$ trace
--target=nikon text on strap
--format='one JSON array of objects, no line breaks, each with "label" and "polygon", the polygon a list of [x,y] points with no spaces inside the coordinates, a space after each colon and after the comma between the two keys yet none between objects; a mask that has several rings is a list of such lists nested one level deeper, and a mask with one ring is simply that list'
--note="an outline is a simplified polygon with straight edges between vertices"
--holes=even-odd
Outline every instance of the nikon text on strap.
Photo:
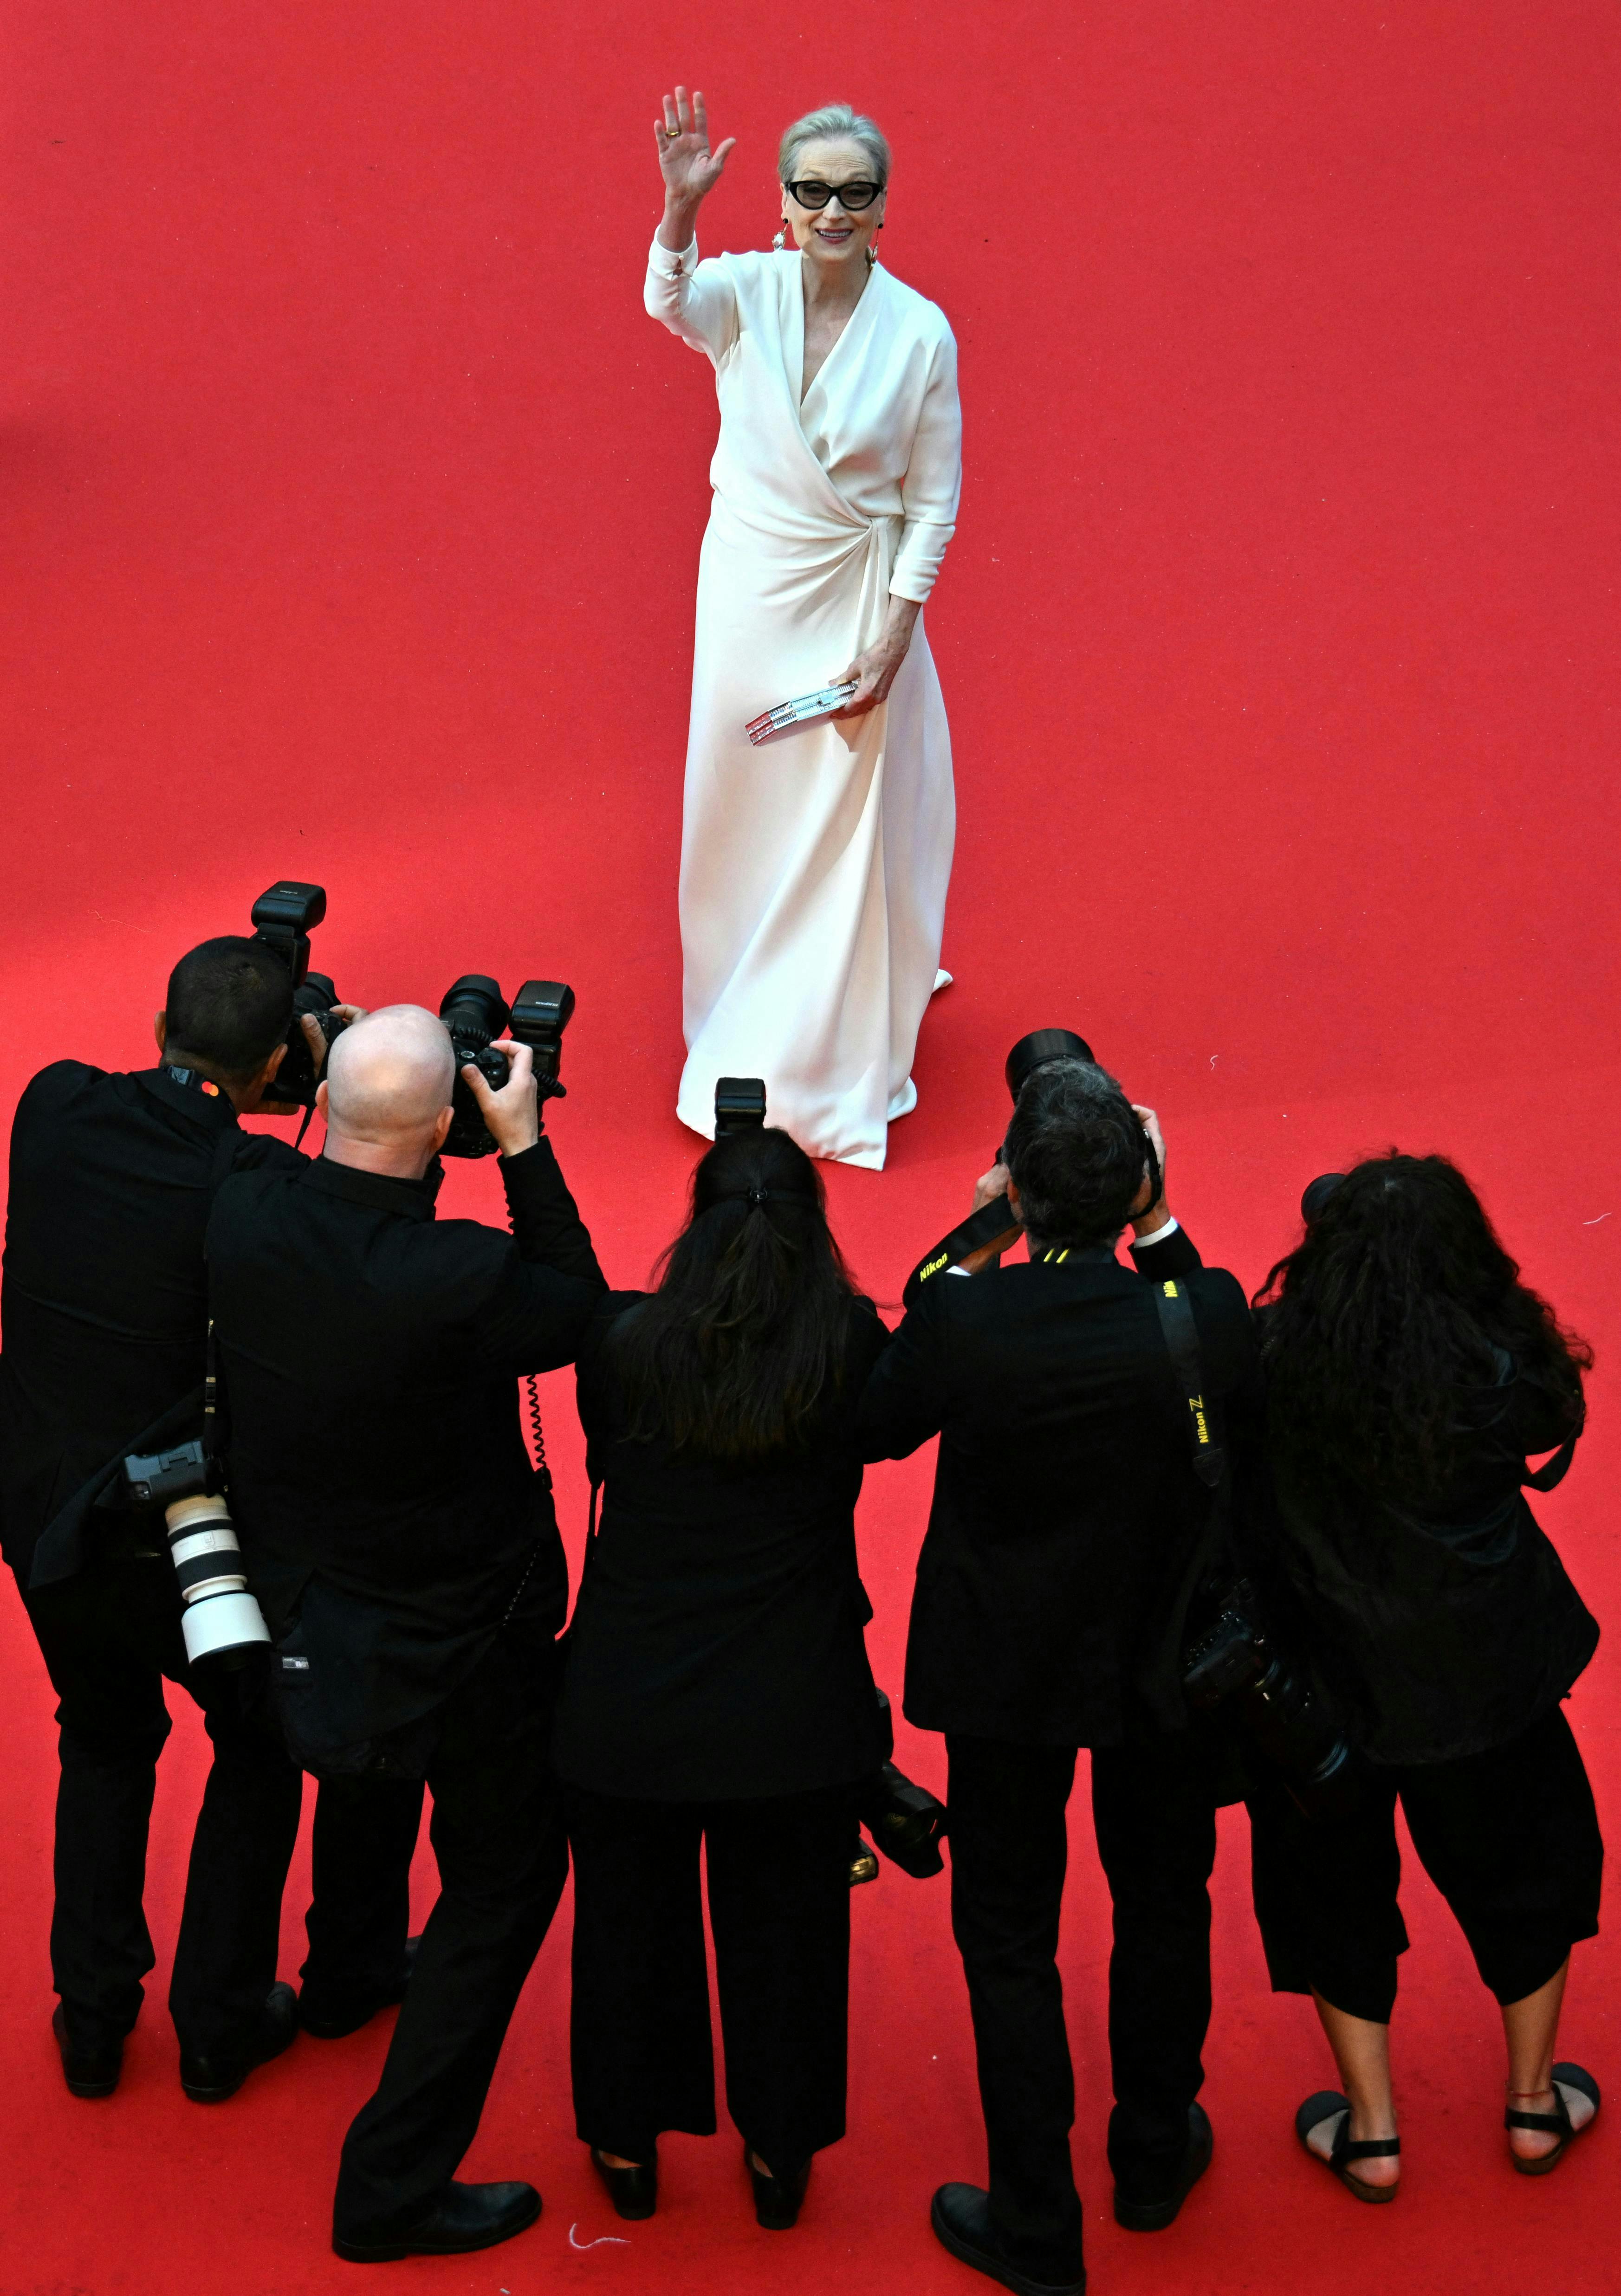
[{"label": "nikon text on strap", "polygon": [[1214,1405],[1206,1402],[1198,1333],[1185,1284],[1173,1279],[1151,1284],[1162,1331],[1185,1405],[1185,1422],[1194,1472],[1208,1488],[1216,1489],[1226,1473],[1227,1461]]}]

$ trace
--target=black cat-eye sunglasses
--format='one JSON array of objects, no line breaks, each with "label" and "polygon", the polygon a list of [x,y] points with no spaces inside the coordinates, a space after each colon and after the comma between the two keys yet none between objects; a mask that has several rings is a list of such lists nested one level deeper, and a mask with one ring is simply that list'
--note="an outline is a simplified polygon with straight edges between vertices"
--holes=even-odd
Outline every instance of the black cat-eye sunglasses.
[{"label": "black cat-eye sunglasses", "polygon": [[835,195],[847,211],[859,212],[869,207],[886,187],[881,183],[858,178],[845,184],[831,184],[814,179],[786,183],[785,187],[800,206],[808,209],[818,210],[824,209]]}]

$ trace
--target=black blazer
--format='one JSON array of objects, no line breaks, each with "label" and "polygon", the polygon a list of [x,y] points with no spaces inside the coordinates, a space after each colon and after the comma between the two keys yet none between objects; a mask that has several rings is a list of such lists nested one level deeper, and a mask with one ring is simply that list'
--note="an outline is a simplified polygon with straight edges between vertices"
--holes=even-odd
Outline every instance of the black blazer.
[{"label": "black blazer", "polygon": [[278,1138],[243,1132],[228,1098],[178,1084],[162,1069],[125,1075],[64,1060],[42,1070],[23,1093],[12,1125],[3,1295],[4,1354],[0,1362],[0,1546],[23,1582],[41,1585],[75,1574],[97,1550],[98,1499],[122,1500],[121,1459],[160,1425],[176,1440],[198,1433],[208,1322],[203,1237],[215,1190],[237,1163],[299,1169],[306,1161]]},{"label": "black blazer", "polygon": [[604,1793],[660,1800],[766,1797],[841,1784],[872,1773],[885,1752],[863,1633],[872,1614],[859,1576],[852,1514],[863,1476],[853,1423],[867,1375],[890,1337],[868,1300],[855,1307],[841,1391],[827,1398],[802,1444],[771,1461],[744,1465],[672,1454],[667,1442],[629,1442],[609,1346],[613,1324],[646,1295],[615,1292],[604,1304],[579,1357],[578,1391],[592,1476],[605,1486],[602,1521],[588,1558],[572,1626],[553,1759],[564,1778]]},{"label": "black blazer", "polygon": [[1555,1406],[1518,1377],[1511,1357],[1499,1349],[1496,1381],[1460,1395],[1457,1424],[1466,1439],[1452,1487],[1419,1513],[1378,1491],[1312,1484],[1280,1464],[1276,1474],[1278,1560],[1304,1613],[1313,1658],[1337,1702],[1350,1735],[1371,1759],[1386,1764],[1423,1765],[1486,1751],[1515,1738],[1561,1701],[1595,1652],[1600,1633],[1522,1493],[1529,1455],[1555,1448],[1571,1431]]},{"label": "black blazer", "polygon": [[526,1611],[562,1626],[568,1583],[547,1480],[532,1470],[522,1431],[517,1376],[570,1362],[605,1287],[587,1232],[545,1140],[500,1166],[515,1234],[466,1220],[435,1221],[436,1168],[424,1184],[382,1177],[319,1159],[300,1172],[238,1175],[220,1190],[207,1236],[210,1286],[228,1416],[229,1493],[252,1586],[278,1638],[298,1619],[318,1693],[348,1742],[373,1737],[432,1711],[484,1652],[522,1586]]},{"label": "black blazer", "polygon": [[917,1566],[908,1649],[904,1711],[915,1726],[1030,1743],[1108,1746],[1182,1719],[1174,1652],[1165,1648],[1175,1605],[1209,1520],[1210,1497],[1191,1470],[1185,1399],[1173,1374],[1148,1281],[1185,1276],[1202,1346],[1205,1392],[1222,1402],[1240,1479],[1257,1446],[1261,1405],[1256,1345],[1245,1295],[1230,1274],[1205,1268],[1181,1230],[1139,1255],[1140,1274],[1120,1264],[1107,1247],[966,1278],[944,1275],[927,1285],[870,1379],[859,1419],[866,1457],[903,1456],[941,1432],[931,1518]]}]

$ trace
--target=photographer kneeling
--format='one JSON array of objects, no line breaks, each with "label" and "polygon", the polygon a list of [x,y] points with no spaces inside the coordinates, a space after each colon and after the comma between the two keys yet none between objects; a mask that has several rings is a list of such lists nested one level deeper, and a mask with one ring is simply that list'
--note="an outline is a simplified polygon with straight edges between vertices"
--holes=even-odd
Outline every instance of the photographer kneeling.
[{"label": "photographer kneeling", "polygon": [[[1261,1295],[1279,1563],[1310,1628],[1310,1647],[1365,1763],[1361,1804],[1345,1815],[1303,1816],[1281,1791],[1251,1802],[1256,1903],[1275,1988],[1312,1993],[1345,2084],[1301,2105],[1296,2134],[1363,2201],[1395,2197],[1398,2150],[1387,2035],[1406,1934],[1399,1909],[1398,1798],[1418,1856],[1456,1916],[1502,2012],[1508,2054],[1506,2126],[1515,2168],[1543,2174],[1597,2112],[1597,2083],[1552,2056],[1571,1945],[1597,1932],[1602,1847],[1588,1777],[1559,1704],[1592,1656],[1599,1633],[1520,1491],[1558,1482],[1584,1423],[1582,1374],[1592,1357],[1523,1283],[1465,1178],[1444,1159],[1389,1154],[1312,1185],[1304,1242],[1274,1270]],[[1526,1458],[1558,1445],[1559,1456],[1534,1475]]]},{"label": "photographer kneeling", "polygon": [[716,2118],[698,1853],[705,1851],[731,2116],[743,2135],[760,2224],[783,2229],[795,2222],[814,2153],[845,2133],[850,1851],[858,1792],[885,1754],[863,1634],[871,1613],[858,1573],[852,1513],[863,1475],[853,1426],[864,1381],[889,1335],[849,1281],[828,1227],[816,1168],[785,1132],[758,1128],[720,1138],[695,1168],[689,1222],[670,1250],[657,1292],[609,1295],[580,1355],[579,1404],[605,1505],[572,1627],[555,1757],[566,1785],[575,1877],[572,2058],[577,2128],[622,2217],[649,2217],[656,2202],[656,2140],[666,2130],[712,2134]]},{"label": "photographer kneeling", "polygon": [[[1189,1726],[1180,1684],[1181,1625],[1211,1524],[1211,1503],[1190,1460],[1187,1394],[1178,1382],[1153,1294],[1172,1286],[1191,1304],[1203,1357],[1205,1397],[1224,1407],[1230,1443],[1254,1450],[1260,1411],[1255,1344],[1243,1292],[1229,1274],[1207,1269],[1165,1207],[1156,1123],[1090,1061],[1049,1060],[1023,1083],[999,1168],[980,1185],[983,1198],[1006,1185],[1012,1221],[1024,1226],[1030,1262],[971,1276],[932,1275],[868,1382],[860,1422],[867,1457],[904,1456],[940,1432],[933,1513],[918,1564],[906,1670],[906,1718],[948,1738],[953,1923],[968,1984],[989,2149],[990,2194],[953,2183],[934,2195],[935,2234],[959,2259],[1018,2292],[1082,2288],[1082,2214],[1069,2154],[1074,2091],[1056,1955],[1066,1854],[1066,1813],[1078,1747],[1090,1747],[1094,1824],[1115,1908],[1108,2021],[1115,2103],[1108,2134],[1117,2221],[1133,2230],[1167,2226],[1211,2156],[1211,2128],[1197,2100],[1210,2005],[1207,1884],[1214,1853],[1215,1757],[1207,1726]],[[1118,1265],[1115,1248],[1130,1221],[1139,1273]]]},{"label": "photographer kneeling", "polygon": [[548,1743],[568,1583],[547,1478],[531,1468],[520,1423],[517,1376],[571,1362],[605,1286],[588,1236],[540,1128],[531,1050],[505,1039],[509,1080],[497,1091],[471,1066],[462,1072],[498,1146],[514,1233],[433,1216],[456,1078],[451,1040],[442,1021],[418,1007],[397,1005],[357,1022],[334,1046],[319,1099],[329,1128],[323,1157],[301,1170],[238,1175],[221,1189],[207,1236],[213,1301],[229,1416],[228,1483],[251,1578],[277,1644],[284,1723],[308,1767],[362,1782],[426,1777],[440,1885],[377,2090],[348,2132],[334,2206],[333,2247],[351,2261],[474,2251],[522,2231],[540,2211],[530,2185],[452,2182],[474,2133],[510,2015],[561,1895],[568,1856]]}]

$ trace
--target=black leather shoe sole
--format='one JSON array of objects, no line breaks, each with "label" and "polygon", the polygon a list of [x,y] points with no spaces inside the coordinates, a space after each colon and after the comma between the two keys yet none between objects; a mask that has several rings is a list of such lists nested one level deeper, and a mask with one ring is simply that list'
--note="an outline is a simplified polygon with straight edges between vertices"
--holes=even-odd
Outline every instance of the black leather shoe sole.
[{"label": "black leather shoe sole", "polygon": [[1196,2103],[1189,2109],[1189,2134],[1188,2149],[1175,2185],[1168,2194],[1149,2199],[1126,2199],[1116,2186],[1113,2201],[1115,2222],[1124,2229],[1150,2233],[1166,2228],[1174,2219],[1189,2192],[1210,2165],[1214,2149],[1214,2134],[1205,2109]]},{"label": "black leather shoe sole", "polygon": [[252,2071],[283,2054],[298,2036],[296,2001],[292,1986],[278,1981],[267,1997],[262,2038],[243,2059],[181,2058],[181,2086],[188,2099],[202,2103],[221,2103],[235,2095]]},{"label": "black leather shoe sole", "polygon": [[119,2086],[122,2064],[122,2045],[99,2051],[76,2050],[68,2035],[64,2008],[59,2003],[52,2016],[52,2030],[60,2052],[65,2083],[70,2094],[81,2099],[102,2099],[111,2096]]},{"label": "black leather shoe sole", "polygon": [[371,2238],[333,2234],[333,2251],[342,2259],[358,2263],[391,2262],[418,2255],[448,2255],[472,2253],[500,2243],[533,2226],[542,2212],[541,2194],[531,2189],[527,2200],[477,2228],[436,2230],[432,2218],[416,2231]]},{"label": "black leather shoe sole", "polygon": [[937,2192],[931,2205],[930,2225],[940,2243],[958,2259],[1014,2292],[1014,2296],[1084,2296],[1086,2279],[1084,2271],[1078,2280],[1058,2283],[1039,2280],[1024,2272],[995,2251],[980,2245],[954,2230],[941,2207],[941,2194]]}]

